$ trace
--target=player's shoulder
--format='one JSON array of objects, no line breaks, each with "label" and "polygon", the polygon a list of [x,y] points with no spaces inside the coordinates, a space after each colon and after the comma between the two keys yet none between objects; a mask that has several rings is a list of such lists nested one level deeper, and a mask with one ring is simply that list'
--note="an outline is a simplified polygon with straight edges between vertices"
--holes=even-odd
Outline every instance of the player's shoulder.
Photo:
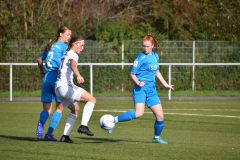
[{"label": "player's shoulder", "polygon": [[52,46],[52,48],[62,50],[60,49],[64,49],[64,50],[68,48],[68,45],[66,43],[62,42],[55,42]]},{"label": "player's shoulder", "polygon": [[67,50],[67,55],[69,58],[70,59],[74,59],[78,58],[78,56],[73,50],[69,50],[68,52]]},{"label": "player's shoulder", "polygon": [[160,58],[159,54],[156,52],[151,53],[157,58],[158,61]]},{"label": "player's shoulder", "polygon": [[137,58],[139,61],[143,60],[146,56],[147,55],[143,52],[139,52],[141,53],[138,53]]}]

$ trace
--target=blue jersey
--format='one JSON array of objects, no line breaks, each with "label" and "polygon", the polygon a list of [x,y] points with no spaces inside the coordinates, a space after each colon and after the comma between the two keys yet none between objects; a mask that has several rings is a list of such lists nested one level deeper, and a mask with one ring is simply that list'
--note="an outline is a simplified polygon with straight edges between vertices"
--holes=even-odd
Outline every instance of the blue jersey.
[{"label": "blue jersey", "polygon": [[140,52],[134,62],[131,72],[131,74],[135,74],[139,81],[148,81],[155,82],[156,72],[159,68],[159,57],[157,53],[153,52],[152,52],[151,56],[150,54],[146,54],[143,52]]},{"label": "blue jersey", "polygon": [[40,56],[44,61],[45,59],[45,68],[46,72],[58,70],[61,62],[61,59],[63,55],[66,51],[68,47],[68,45],[62,42],[55,42],[51,47],[49,51],[47,51],[43,52]]},{"label": "blue jersey", "polygon": [[68,47],[68,45],[62,42],[55,42],[51,47],[49,51],[45,51],[39,56],[43,59],[41,60],[45,60],[45,66],[44,66],[46,71],[45,78],[44,76],[44,81],[50,81],[55,82],[57,78],[58,69],[59,69],[61,63],[61,59],[63,55],[66,51]]}]

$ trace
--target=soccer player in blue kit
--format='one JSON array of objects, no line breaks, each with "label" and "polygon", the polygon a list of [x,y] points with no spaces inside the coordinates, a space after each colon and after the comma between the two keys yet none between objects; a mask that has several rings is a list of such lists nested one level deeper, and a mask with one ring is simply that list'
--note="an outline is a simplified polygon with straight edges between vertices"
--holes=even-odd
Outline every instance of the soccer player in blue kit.
[{"label": "soccer player in blue kit", "polygon": [[[164,79],[162,75],[159,70],[159,57],[157,53],[153,52],[154,44],[160,51],[160,46],[158,42],[154,36],[150,34],[144,36],[142,46],[142,52],[138,54],[138,55],[134,62],[131,72],[130,76],[134,82],[133,94],[133,98],[135,107],[135,110],[130,110],[120,115],[115,117],[114,122],[116,123],[120,122],[129,121],[141,117],[144,113],[146,103],[153,113],[155,117],[154,130],[154,136],[152,142],[154,143],[167,144],[168,142],[162,139],[160,136],[164,127],[164,117],[161,102],[156,89],[156,82],[155,78],[157,78],[165,87],[170,89],[174,89],[174,85],[169,85]],[[110,133],[113,131],[109,130],[108,132]]]},{"label": "soccer player in blue kit", "polygon": [[[37,60],[40,71],[41,76],[43,77],[43,81],[41,97],[41,101],[43,104],[43,110],[40,114],[40,119],[37,125],[36,135],[38,140],[39,140],[43,139],[44,129],[44,125],[52,111],[52,102],[54,98],[56,102],[56,110],[53,115],[50,122],[48,130],[44,137],[44,140],[51,141],[57,141],[57,139],[53,136],[53,132],[56,128],[61,119],[62,116],[63,106],[60,99],[55,95],[55,83],[57,79],[58,72],[59,66],[60,68],[61,59],[63,55],[66,51],[68,47],[68,43],[71,37],[71,30],[64,26],[63,26],[59,28],[56,39],[52,40],[45,48],[44,51]],[[44,60],[45,62],[45,67],[43,64]]]}]

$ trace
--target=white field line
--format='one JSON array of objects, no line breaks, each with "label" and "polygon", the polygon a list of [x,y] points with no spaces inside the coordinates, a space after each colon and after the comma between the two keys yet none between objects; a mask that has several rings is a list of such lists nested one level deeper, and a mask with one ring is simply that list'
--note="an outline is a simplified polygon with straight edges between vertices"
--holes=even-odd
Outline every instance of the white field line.
[{"label": "white field line", "polygon": [[[202,114],[198,114],[182,113],[166,113],[166,112],[163,114],[168,115],[174,115],[189,116],[194,116],[209,117],[215,117],[230,118],[240,118],[240,116],[223,115],[212,115]],[[125,112],[127,111],[121,110],[106,110],[102,109],[104,110],[93,110],[96,112],[109,112],[120,113]],[[153,112],[145,112],[145,113],[149,114]]]},{"label": "white field line", "polygon": [[240,111],[240,109],[164,109],[164,111],[169,110],[183,111],[185,110],[188,111],[230,111],[231,113],[231,111],[235,112],[236,111]]}]

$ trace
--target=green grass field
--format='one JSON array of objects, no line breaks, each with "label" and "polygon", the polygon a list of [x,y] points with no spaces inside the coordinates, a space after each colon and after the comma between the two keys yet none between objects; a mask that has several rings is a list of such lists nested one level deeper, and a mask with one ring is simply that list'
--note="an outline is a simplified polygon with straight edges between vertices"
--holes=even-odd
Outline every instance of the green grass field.
[{"label": "green grass field", "polygon": [[[106,134],[103,130],[99,128],[99,119],[101,115],[108,113],[115,115],[120,114],[119,111],[127,110],[132,108],[132,101],[98,101],[90,123],[90,127],[95,133],[95,137],[88,137],[84,135],[80,135],[76,131],[80,123],[81,117],[80,114],[71,136],[75,143],[71,144],[56,142],[37,141],[35,137],[35,131],[37,122],[39,118],[39,114],[42,109],[40,102],[0,102],[0,159],[5,160],[70,160],[80,159],[85,160],[95,159],[100,160],[143,160],[145,159],[152,160],[156,159],[161,160],[214,160],[240,160],[240,100],[220,100],[216,101],[212,100],[198,101],[169,101],[165,100],[163,103],[165,115],[165,127],[162,137],[170,143],[167,145],[153,144],[151,141],[153,134],[153,129],[154,117],[147,108],[144,117],[133,121],[117,124],[112,135]],[[60,138],[62,134],[64,126],[69,110],[65,109],[62,119],[55,133],[56,138]],[[47,131],[49,120],[45,127]]]}]

